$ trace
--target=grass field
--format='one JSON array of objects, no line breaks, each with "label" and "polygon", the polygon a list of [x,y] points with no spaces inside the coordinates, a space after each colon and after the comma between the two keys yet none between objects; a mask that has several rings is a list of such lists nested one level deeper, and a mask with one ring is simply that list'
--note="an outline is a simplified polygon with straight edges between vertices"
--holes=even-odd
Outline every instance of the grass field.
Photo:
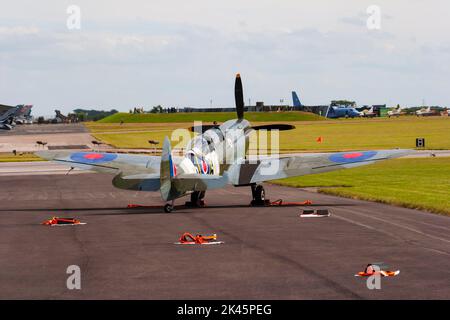
[{"label": "grass field", "polygon": [[[97,122],[102,123],[119,123],[122,121],[125,123],[178,123],[199,121],[208,122],[214,122],[212,121],[222,122],[236,118],[236,112],[220,112],[216,113],[208,112],[196,112],[194,113],[188,113],[150,114],[140,114],[116,113]],[[301,112],[295,111],[297,112],[249,112],[245,113],[245,118],[249,121],[255,122],[268,121],[311,121],[324,120],[324,118],[312,113]]]},{"label": "grass field", "polygon": [[27,153],[14,155],[13,153],[0,153],[0,162],[19,162],[38,161],[43,161],[43,159],[31,153]]},{"label": "grass field", "polygon": [[[401,117],[399,118],[351,119],[325,120],[321,121],[284,121],[297,127],[293,130],[280,132],[280,150],[284,152],[307,151],[328,151],[403,148],[415,148],[415,138],[420,137],[426,138],[426,149],[450,149],[450,117],[429,117],[425,118],[409,117]],[[87,126],[96,138],[119,148],[149,148],[148,140],[150,139],[162,142],[165,136],[171,137],[173,130],[180,128],[189,128],[193,123],[126,123],[122,125],[115,123],[88,123]],[[317,137],[322,137],[322,143],[317,142]],[[262,124],[271,122],[258,122]],[[282,113],[273,113],[273,115]]]},{"label": "grass field", "polygon": [[319,192],[346,197],[380,202],[429,211],[442,214],[450,215],[450,157],[436,158],[396,159],[378,163],[373,165],[357,168],[301,177],[297,177],[274,181],[277,184],[296,187],[320,187]]}]

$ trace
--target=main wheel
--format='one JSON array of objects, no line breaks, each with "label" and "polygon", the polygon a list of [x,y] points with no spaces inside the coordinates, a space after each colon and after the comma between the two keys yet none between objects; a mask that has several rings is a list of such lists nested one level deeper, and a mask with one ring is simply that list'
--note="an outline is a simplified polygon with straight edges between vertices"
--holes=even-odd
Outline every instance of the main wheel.
[{"label": "main wheel", "polygon": [[258,202],[264,202],[265,200],[265,191],[263,186],[261,185],[257,185],[255,189],[255,198],[254,200]]},{"label": "main wheel", "polygon": [[174,209],[172,205],[168,203],[168,205],[167,203],[164,207],[164,211],[167,213],[171,213],[173,210]]}]

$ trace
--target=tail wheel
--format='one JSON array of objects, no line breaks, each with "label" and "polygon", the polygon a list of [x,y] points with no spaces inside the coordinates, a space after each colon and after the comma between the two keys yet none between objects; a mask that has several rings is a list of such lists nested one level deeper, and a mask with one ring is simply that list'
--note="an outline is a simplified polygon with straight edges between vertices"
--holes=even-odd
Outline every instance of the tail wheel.
[{"label": "tail wheel", "polygon": [[171,213],[173,210],[174,209],[172,205],[168,203],[164,206],[164,211],[167,213]]}]

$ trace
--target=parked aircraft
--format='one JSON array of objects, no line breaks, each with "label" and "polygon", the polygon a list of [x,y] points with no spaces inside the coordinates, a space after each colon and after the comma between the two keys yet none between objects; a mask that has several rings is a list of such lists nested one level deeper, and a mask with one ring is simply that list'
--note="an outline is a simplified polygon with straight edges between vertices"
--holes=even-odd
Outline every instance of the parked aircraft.
[{"label": "parked aircraft", "polygon": [[0,129],[10,130],[17,124],[32,123],[30,112],[31,112],[32,105],[19,105],[14,107],[5,108],[6,111],[0,115]]},{"label": "parked aircraft", "polygon": [[17,110],[18,107],[16,107],[8,110],[1,115],[0,116],[0,129],[7,130],[11,130],[14,126],[14,121],[13,123],[14,117],[14,115]]},{"label": "parked aircraft", "polygon": [[435,116],[440,114],[434,110],[431,110],[431,107],[426,107],[428,108],[421,108],[421,109],[416,111],[416,115],[419,117],[420,116]]},{"label": "parked aircraft", "polygon": [[17,107],[19,107],[14,116],[14,120],[13,120],[15,124],[31,124],[33,123],[31,115],[31,112],[33,105],[20,105]]},{"label": "parked aircraft", "polygon": [[360,112],[360,115],[363,117],[369,117],[367,118],[375,117],[378,115],[376,114],[378,113],[374,112],[374,108],[372,105],[371,108],[367,110],[367,109]]},{"label": "parked aircraft", "polygon": [[398,106],[396,107],[391,110],[387,112],[388,117],[394,117],[392,116],[398,117],[402,115],[405,115],[405,113],[402,109],[400,105],[396,105]]},{"label": "parked aircraft", "polygon": [[304,107],[304,111],[312,111],[316,114],[315,110],[310,110],[313,109],[320,110],[320,115],[330,118],[334,118],[349,117],[353,118],[362,116],[362,113],[358,111],[353,107],[347,106],[330,106],[322,113],[322,106],[311,107],[307,107],[302,104],[296,92],[292,90],[293,103],[294,107]]}]

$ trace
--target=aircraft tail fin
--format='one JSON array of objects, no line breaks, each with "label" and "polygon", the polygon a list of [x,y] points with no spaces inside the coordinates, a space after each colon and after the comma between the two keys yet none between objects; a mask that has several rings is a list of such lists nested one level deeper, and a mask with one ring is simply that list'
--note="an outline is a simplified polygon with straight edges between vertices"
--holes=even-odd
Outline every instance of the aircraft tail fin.
[{"label": "aircraft tail fin", "polygon": [[176,174],[176,168],[173,163],[171,152],[171,147],[170,142],[167,135],[164,140],[160,164],[160,188],[161,196],[163,200],[169,200],[170,198],[172,187],[172,179]]},{"label": "aircraft tail fin", "polygon": [[292,91],[293,105],[295,107],[301,107],[302,105],[300,100],[296,92],[297,91]]}]

